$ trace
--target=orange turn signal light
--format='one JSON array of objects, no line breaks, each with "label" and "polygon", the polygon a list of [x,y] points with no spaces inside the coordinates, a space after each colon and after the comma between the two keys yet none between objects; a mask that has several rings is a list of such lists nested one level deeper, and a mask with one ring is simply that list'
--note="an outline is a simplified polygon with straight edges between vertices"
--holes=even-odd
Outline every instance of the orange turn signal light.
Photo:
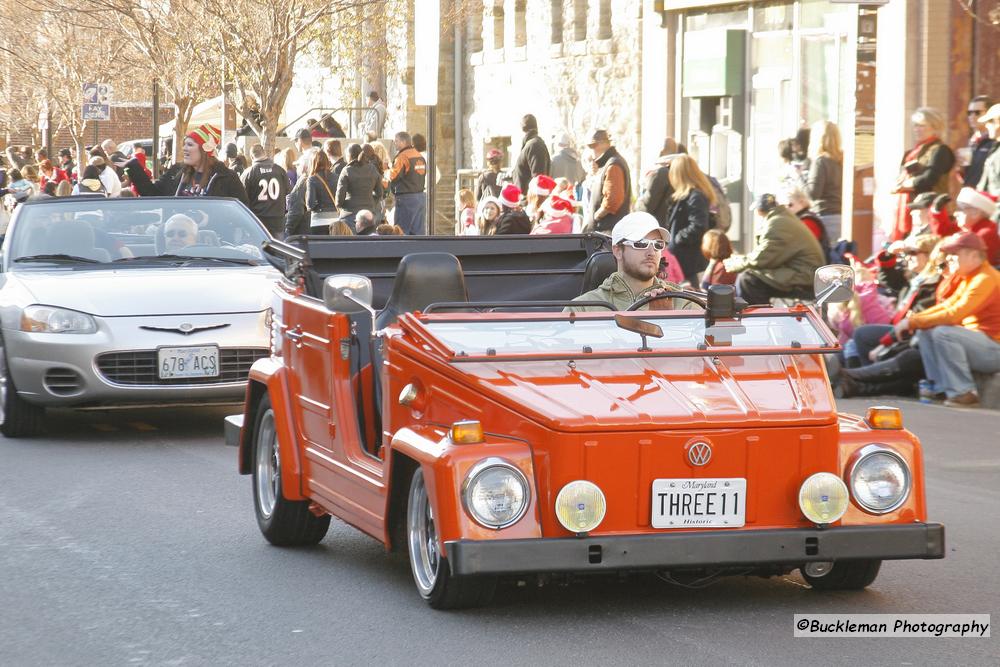
[{"label": "orange turn signal light", "polygon": [[451,440],[457,444],[474,444],[484,442],[484,432],[481,423],[477,420],[461,420],[456,422],[451,426],[450,433]]},{"label": "orange turn signal light", "polygon": [[882,406],[871,407],[867,410],[865,418],[866,423],[873,429],[886,430],[899,430],[903,428],[903,423],[902,414],[899,408]]}]

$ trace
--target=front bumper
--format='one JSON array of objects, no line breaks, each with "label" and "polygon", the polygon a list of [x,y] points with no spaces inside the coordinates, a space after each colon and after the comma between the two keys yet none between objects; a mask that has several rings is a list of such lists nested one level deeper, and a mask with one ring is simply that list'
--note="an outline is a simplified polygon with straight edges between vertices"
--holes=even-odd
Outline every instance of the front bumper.
[{"label": "front bumper", "polygon": [[891,560],[900,559],[936,559],[944,557],[944,526],[935,522],[877,526],[846,526],[823,529],[812,528],[727,531],[708,531],[578,538],[572,537],[505,540],[453,541],[444,544],[453,575],[618,571],[741,566],[794,565],[815,561],[820,562],[863,559]]}]

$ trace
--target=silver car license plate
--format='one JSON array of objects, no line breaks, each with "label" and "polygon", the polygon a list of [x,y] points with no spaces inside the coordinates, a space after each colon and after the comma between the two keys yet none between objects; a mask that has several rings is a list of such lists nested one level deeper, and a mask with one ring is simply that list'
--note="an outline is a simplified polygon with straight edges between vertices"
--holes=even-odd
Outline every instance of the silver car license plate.
[{"label": "silver car license plate", "polygon": [[652,485],[652,527],[657,528],[741,527],[745,524],[746,478],[692,478],[688,479],[655,479]]},{"label": "silver car license plate", "polygon": [[167,379],[201,377],[219,377],[219,351],[218,346],[183,347],[164,347],[158,349],[158,370],[160,379]]}]

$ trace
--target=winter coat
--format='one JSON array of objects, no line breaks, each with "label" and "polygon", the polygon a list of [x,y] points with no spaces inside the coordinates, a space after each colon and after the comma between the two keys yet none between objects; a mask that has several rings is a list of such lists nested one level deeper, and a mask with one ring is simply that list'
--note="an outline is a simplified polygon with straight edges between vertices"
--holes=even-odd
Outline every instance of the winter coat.
[{"label": "winter coat", "polygon": [[921,150],[916,159],[920,166],[921,171],[912,176],[912,188],[910,202],[916,195],[926,192],[948,193],[949,189],[949,182],[948,175],[956,162],[952,149],[939,140],[935,140],[927,143]]},{"label": "winter coat", "polygon": [[696,274],[704,270],[708,263],[701,251],[702,238],[709,227],[709,204],[705,194],[693,188],[685,198],[675,202],[669,217],[667,228],[670,233],[669,248],[680,264],[685,276],[693,285],[697,284]]},{"label": "winter coat", "polygon": [[216,162],[205,191],[194,195],[182,178],[183,164],[177,164],[170,168],[153,183],[138,160],[134,158],[127,162],[124,168],[129,178],[141,196],[197,196],[228,197],[237,199],[249,207],[248,198],[244,187],[237,174],[220,162]]},{"label": "winter coat", "polygon": [[476,200],[481,201],[485,196],[494,197],[499,197],[503,186],[501,182],[502,172],[487,171],[482,173],[477,180],[476,189]]},{"label": "winter coat", "polygon": [[983,262],[981,266],[969,275],[960,277],[952,294],[943,301],[921,312],[909,317],[910,328],[917,330],[926,329],[938,326],[961,326],[968,329],[981,331],[994,340],[1000,343],[1000,272]]},{"label": "winter coat", "polygon": [[352,160],[342,171],[337,185],[336,192],[337,207],[344,212],[355,214],[361,210],[376,211],[376,200],[381,200],[383,195],[382,178],[373,165]]},{"label": "winter coat", "polygon": [[551,173],[549,174],[553,179],[566,178],[571,184],[575,185],[584,179],[585,173],[578,154],[572,148],[564,147],[551,159]]},{"label": "winter coat", "polygon": [[976,187],[977,190],[982,191],[994,196],[1000,196],[1000,141],[994,143],[984,163],[983,168],[982,175]]},{"label": "winter coat", "polygon": [[311,219],[306,207],[306,179],[299,179],[286,197],[285,236],[308,234],[310,230]]},{"label": "winter coat", "polygon": [[545,215],[532,229],[530,233],[534,235],[565,234],[569,234],[573,232],[574,216],[571,214],[567,214],[556,217]]},{"label": "winter coat", "polygon": [[611,147],[595,161],[599,169],[594,178],[595,182],[589,203],[587,231],[595,231],[610,232],[614,225],[631,210],[631,178],[628,164],[615,148]]},{"label": "winter coat", "polygon": [[521,209],[511,209],[504,207],[499,217],[496,222],[495,235],[528,234],[531,232],[531,223],[526,213]]},{"label": "winter coat", "polygon": [[[652,285],[638,294],[634,293],[620,272],[615,271],[598,287],[577,297],[572,301],[604,301],[611,304],[617,311],[625,311],[634,303],[647,295],[655,289],[662,289],[674,291],[680,291],[679,286],[654,277]],[[607,309],[595,306],[569,306],[565,308],[565,312],[608,312]],[[670,307],[667,299],[656,304],[658,308]],[[647,310],[650,304],[646,304],[641,310]],[[677,307],[677,303],[672,307]]]},{"label": "winter coat", "polygon": [[636,203],[635,210],[647,212],[654,216],[662,227],[668,228],[670,213],[674,203],[672,199],[673,189],[669,182],[669,164],[658,161],[656,165],[644,174],[641,193]]},{"label": "winter coat", "polygon": [[821,216],[842,214],[842,190],[843,164],[825,155],[819,155],[812,162],[807,180],[807,193],[812,201],[814,210]]},{"label": "winter coat", "polygon": [[963,182],[963,186],[976,188],[982,176],[986,159],[992,151],[996,142],[984,134],[975,133],[970,139],[968,147],[971,152],[970,163],[962,170]]},{"label": "winter coat", "polygon": [[551,166],[550,155],[545,143],[538,135],[537,130],[530,130],[525,135],[521,150],[515,165],[514,181],[522,193],[527,193],[529,184],[532,178],[539,174],[549,174]]},{"label": "winter coat", "polygon": [[775,289],[787,291],[802,287],[812,288],[815,270],[826,263],[823,251],[815,237],[803,223],[785,207],[779,205],[768,214],[754,251],[745,256],[735,256],[725,260],[726,270],[736,273],[748,271]]},{"label": "winter coat", "polygon": [[312,175],[306,179],[306,205],[308,210],[312,212],[336,212],[336,193],[338,185],[333,179],[333,174],[329,172]]}]

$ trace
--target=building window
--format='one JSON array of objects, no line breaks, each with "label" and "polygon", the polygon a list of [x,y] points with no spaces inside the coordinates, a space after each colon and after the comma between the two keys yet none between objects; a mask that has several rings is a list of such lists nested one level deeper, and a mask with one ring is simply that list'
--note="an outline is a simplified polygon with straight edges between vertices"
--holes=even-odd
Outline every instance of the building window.
[{"label": "building window", "polygon": [[611,0],[600,0],[598,22],[598,39],[610,39],[612,36],[612,17]]},{"label": "building window", "polygon": [[504,48],[504,4],[503,0],[493,0],[492,8],[493,46],[494,49],[500,49]]},{"label": "building window", "polygon": [[573,0],[573,20],[574,40],[579,41],[585,40],[587,36],[587,11],[588,0]]},{"label": "building window", "polygon": [[515,31],[514,38],[514,47],[524,47],[526,43],[527,22],[526,17],[526,4],[527,0],[515,0],[514,7],[514,27]]},{"label": "building window", "polygon": [[551,44],[561,44],[563,40],[564,14],[563,0],[551,0]]},{"label": "building window", "polygon": [[477,2],[472,2],[473,6],[469,13],[468,21],[466,30],[467,36],[466,42],[470,53],[474,53],[482,51],[483,47],[484,23],[484,3],[480,0]]}]

